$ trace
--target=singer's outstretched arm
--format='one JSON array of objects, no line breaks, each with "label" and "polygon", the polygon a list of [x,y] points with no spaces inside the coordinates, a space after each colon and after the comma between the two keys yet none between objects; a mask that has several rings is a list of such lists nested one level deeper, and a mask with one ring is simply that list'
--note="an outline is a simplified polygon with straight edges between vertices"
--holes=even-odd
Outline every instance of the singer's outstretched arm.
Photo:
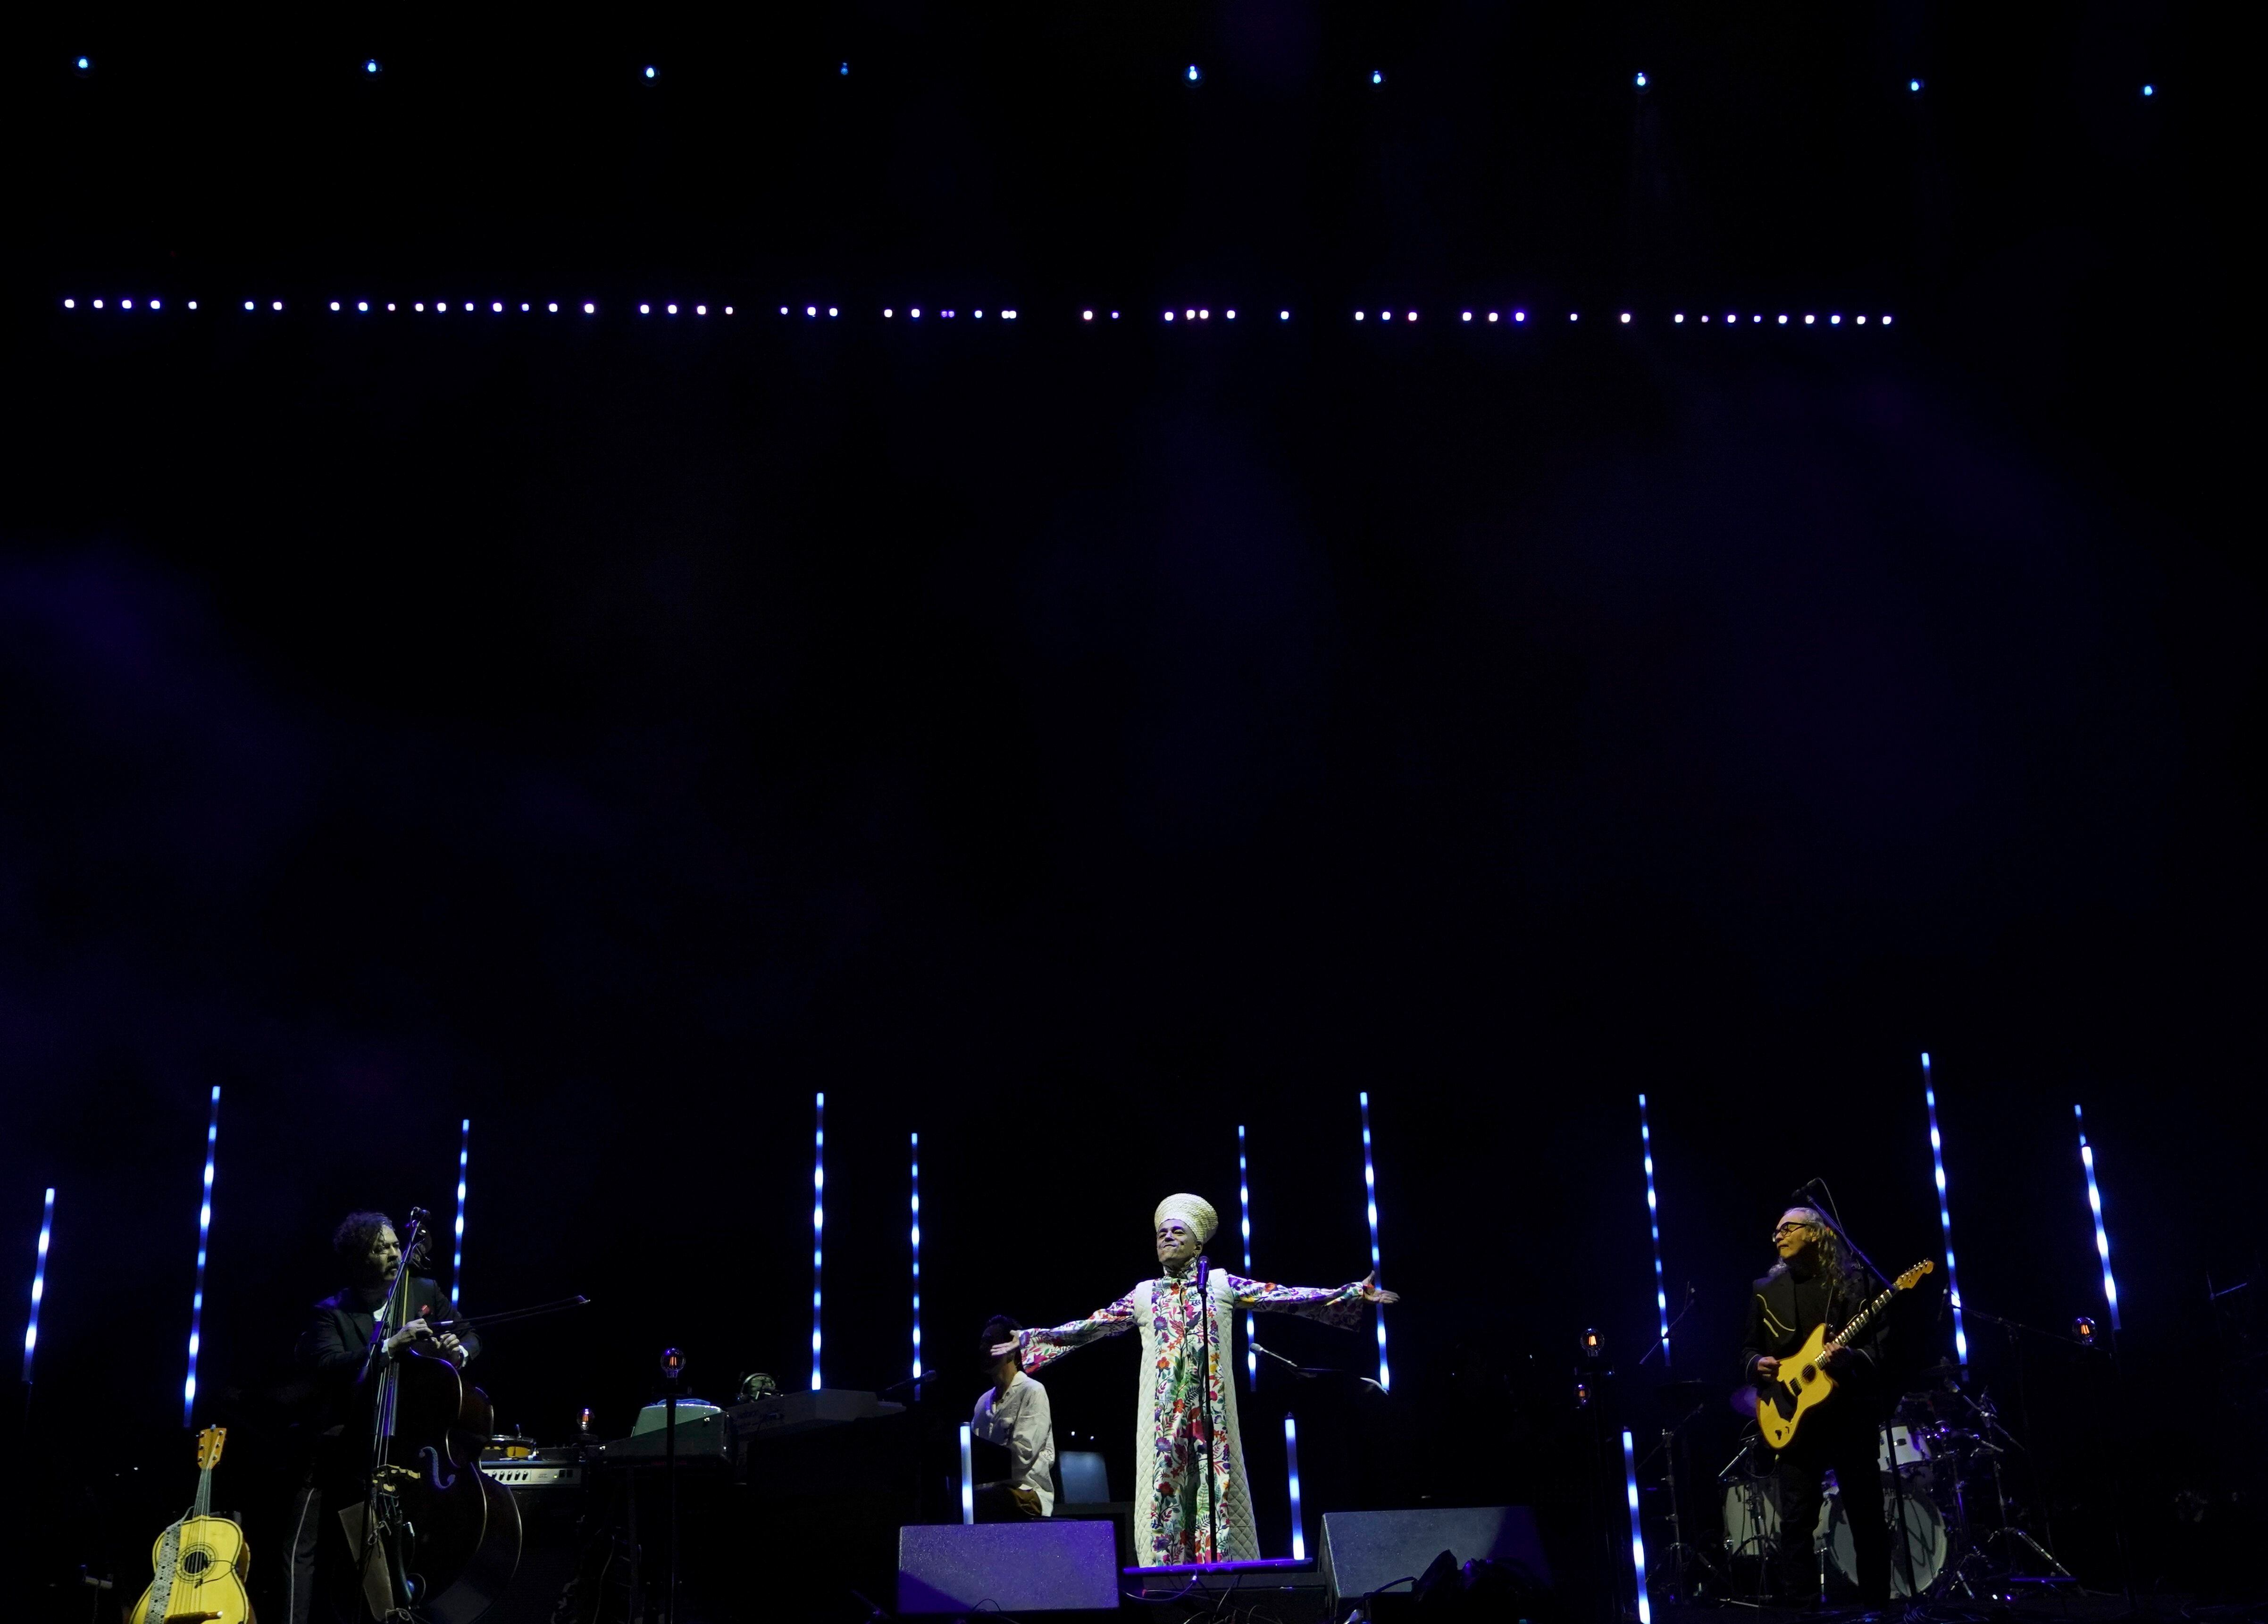
[{"label": "singer's outstretched arm", "polygon": [[1024,1330],[1019,1335],[1023,1367],[1027,1373],[1044,1367],[1077,1348],[1132,1329],[1136,1323],[1136,1304],[1130,1294],[1081,1319],[1054,1327]]},{"label": "singer's outstretched arm", "polygon": [[1220,1278],[1238,1307],[1265,1312],[1285,1312],[1322,1321],[1342,1329],[1351,1328],[1359,1323],[1363,1310],[1371,1304],[1397,1302],[1398,1294],[1376,1290],[1371,1278],[1336,1288],[1307,1288],[1248,1280],[1222,1271]]}]

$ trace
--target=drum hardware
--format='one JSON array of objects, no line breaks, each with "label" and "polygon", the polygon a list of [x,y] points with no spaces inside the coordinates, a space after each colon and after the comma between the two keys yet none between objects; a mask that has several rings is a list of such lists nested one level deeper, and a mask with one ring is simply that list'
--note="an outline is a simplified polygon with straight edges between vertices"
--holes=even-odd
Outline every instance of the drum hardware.
[{"label": "drum hardware", "polygon": [[[1946,1521],[1935,1503],[1923,1493],[1884,1494],[1884,1507],[1893,1536],[1892,1593],[1895,1598],[1926,1594],[1946,1568],[1950,1547]],[[1855,1547],[1837,1484],[1822,1495],[1822,1539],[1827,1566],[1846,1581],[1857,1583]],[[1896,1479],[1886,1475],[1885,1489]]]},{"label": "drum hardware", "polygon": [[1682,1430],[1705,1409],[1705,1383],[1696,1380],[1667,1384],[1656,1393],[1665,1409],[1685,1406],[1685,1414],[1661,1429],[1660,1449],[1662,1460],[1661,1483],[1666,1494],[1670,1539],[1654,1567],[1665,1577],[1664,1594],[1679,1600],[1691,1599],[1713,1579],[1730,1588],[1729,1576],[1703,1548],[1685,1542],[1678,1488],[1679,1444]]},{"label": "drum hardware", "polygon": [[[1768,1456],[1764,1458],[1763,1470],[1756,1469],[1761,1435],[1752,1425],[1744,1434],[1739,1449],[1716,1476],[1724,1488],[1724,1525],[1723,1570],[1726,1576],[1726,1600],[1745,1606],[1760,1608],[1772,1598],[1780,1530],[1778,1476]],[[1742,1582],[1750,1563],[1754,1568],[1753,1588]]]}]

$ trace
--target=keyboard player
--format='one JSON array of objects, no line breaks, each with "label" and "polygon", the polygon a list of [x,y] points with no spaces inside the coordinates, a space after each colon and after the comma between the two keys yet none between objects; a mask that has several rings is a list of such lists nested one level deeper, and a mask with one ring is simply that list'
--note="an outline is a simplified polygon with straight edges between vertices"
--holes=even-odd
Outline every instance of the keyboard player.
[{"label": "keyboard player", "polygon": [[[1020,1354],[1012,1348],[1022,1327],[1005,1316],[996,1316],[986,1324],[983,1334],[983,1356],[991,1370],[992,1383],[976,1401],[970,1427],[974,1439],[999,1447],[1007,1459],[1005,1476],[976,1485],[975,1516],[981,1522],[1010,1522],[1049,1517],[1053,1513],[1055,1446],[1049,1403],[1044,1386],[1022,1370]],[[990,1350],[1005,1343],[1012,1350],[996,1357]]]}]

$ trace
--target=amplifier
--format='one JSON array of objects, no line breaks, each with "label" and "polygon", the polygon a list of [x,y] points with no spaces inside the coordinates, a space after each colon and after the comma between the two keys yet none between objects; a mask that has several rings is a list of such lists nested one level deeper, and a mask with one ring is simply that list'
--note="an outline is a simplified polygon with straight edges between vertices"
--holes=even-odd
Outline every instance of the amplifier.
[{"label": "amplifier", "polygon": [[1550,1569],[1532,1512],[1525,1506],[1325,1513],[1321,1567],[1332,1606],[1419,1576],[1444,1550],[1460,1564],[1479,1559],[1511,1562],[1529,1571],[1537,1585],[1550,1585]]},{"label": "amplifier", "polygon": [[482,1460],[480,1468],[495,1481],[516,1490],[549,1488],[569,1488],[579,1487],[584,1481],[584,1467],[576,1462],[547,1462],[523,1459],[519,1460]]},{"label": "amplifier", "polygon": [[1057,1523],[1045,1519],[1015,1524],[907,1525],[900,1529],[897,1600],[900,1613],[1022,1614],[1045,1612],[1116,1609],[1120,1598],[1115,1535],[1108,1525],[1094,1522]]}]

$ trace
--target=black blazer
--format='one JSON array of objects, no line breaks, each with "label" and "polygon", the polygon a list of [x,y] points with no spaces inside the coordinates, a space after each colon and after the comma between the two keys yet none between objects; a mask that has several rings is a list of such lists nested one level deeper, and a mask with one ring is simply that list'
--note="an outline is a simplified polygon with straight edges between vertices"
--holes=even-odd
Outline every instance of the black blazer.
[{"label": "black blazer", "polygon": [[[330,1430],[344,1422],[355,1387],[367,1373],[375,1354],[375,1312],[360,1304],[360,1294],[349,1288],[315,1304],[295,1349],[295,1363],[314,1378],[324,1413],[320,1429]],[[411,1276],[409,1297],[411,1307],[430,1320],[459,1317],[455,1304],[431,1279]],[[468,1326],[456,1330],[469,1363],[481,1350],[480,1338]]]},{"label": "black blazer", "polygon": [[[1756,1380],[1756,1363],[1761,1357],[1787,1358],[1800,1348],[1811,1330],[1824,1319],[1831,1332],[1865,1308],[1867,1298],[1853,1297],[1838,1285],[1826,1292],[1823,1315],[1816,1308],[1808,1316],[1798,1311],[1795,1282],[1785,1264],[1778,1264],[1765,1276],[1752,1282],[1752,1294],[1742,1356],[1742,1379]],[[1850,1346],[1865,1368],[1871,1370],[1879,1361],[1881,1325],[1879,1319]]]}]

